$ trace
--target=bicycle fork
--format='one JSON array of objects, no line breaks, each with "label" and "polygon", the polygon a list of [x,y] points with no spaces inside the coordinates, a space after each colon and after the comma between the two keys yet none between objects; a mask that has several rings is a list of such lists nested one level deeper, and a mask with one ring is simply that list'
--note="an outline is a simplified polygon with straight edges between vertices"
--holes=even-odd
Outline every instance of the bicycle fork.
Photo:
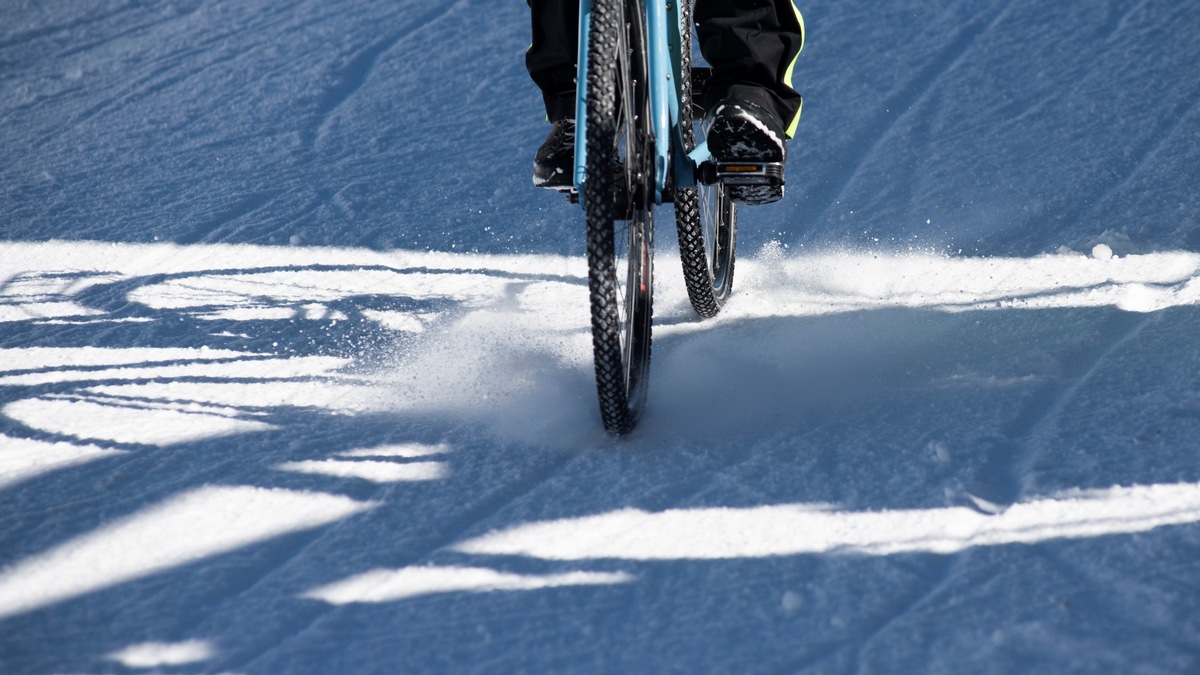
[{"label": "bicycle fork", "polygon": [[[647,35],[647,69],[650,80],[649,95],[655,174],[654,202],[659,204],[669,201],[675,186],[689,187],[695,184],[695,166],[684,152],[675,152],[672,165],[672,148],[682,148],[682,137],[678,131],[679,110],[674,88],[678,80],[679,18],[678,7],[675,2],[689,0],[649,0],[645,6]],[[575,137],[574,184],[576,194],[573,198],[586,198],[586,136],[584,132],[587,109],[585,78],[587,71],[592,0],[580,0],[577,66],[576,120],[580,123]],[[660,143],[658,139],[671,139]]]},{"label": "bicycle fork", "polygon": [[[698,183],[710,185],[720,182],[729,185],[783,185],[783,164],[778,162],[714,162],[705,140],[701,137],[691,153],[682,153],[683,137],[680,127],[679,95],[674,88],[684,86],[692,87],[693,100],[700,94],[707,79],[705,69],[695,68],[684,79],[679,58],[682,30],[678,3],[690,0],[648,0],[646,5],[647,53],[653,139],[669,139],[669,142],[654,142],[655,191],[654,200],[658,204],[672,200],[676,188],[692,188]],[[577,62],[578,66],[576,115],[579,125],[575,140],[574,192],[569,196],[573,202],[586,197],[586,141],[585,124],[587,109],[585,78],[587,72],[591,0],[580,0]]]}]

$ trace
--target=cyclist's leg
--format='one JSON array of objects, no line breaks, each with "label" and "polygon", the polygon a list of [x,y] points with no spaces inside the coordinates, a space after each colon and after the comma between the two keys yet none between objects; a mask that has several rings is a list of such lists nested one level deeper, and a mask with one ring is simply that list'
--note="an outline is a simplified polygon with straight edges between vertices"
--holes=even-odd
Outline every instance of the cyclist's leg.
[{"label": "cyclist's leg", "polygon": [[533,182],[535,186],[557,190],[570,190],[573,186],[576,74],[578,18],[578,0],[528,0],[531,8],[532,42],[526,56],[526,65],[531,77],[541,90],[551,131],[535,155],[533,169]]},{"label": "cyclist's leg", "polygon": [[786,141],[793,134],[802,100],[791,84],[792,69],[803,43],[803,21],[790,0],[698,0],[696,7],[697,28],[702,53],[713,68],[713,76],[706,88],[703,102],[708,109],[708,147],[717,165],[718,179],[729,188],[729,195],[736,204],[764,204],[783,198]]},{"label": "cyclist's leg", "polygon": [[526,67],[531,77],[542,92],[548,118],[551,122],[574,117],[578,19],[578,0],[528,0],[531,8],[532,42],[526,56]]},{"label": "cyclist's leg", "polygon": [[802,17],[791,0],[697,0],[695,14],[701,52],[713,68],[713,76],[706,89],[702,103],[708,110],[726,100],[744,101],[757,105],[772,114],[790,139],[794,131],[803,101],[792,85],[792,69],[803,45],[804,29]]}]

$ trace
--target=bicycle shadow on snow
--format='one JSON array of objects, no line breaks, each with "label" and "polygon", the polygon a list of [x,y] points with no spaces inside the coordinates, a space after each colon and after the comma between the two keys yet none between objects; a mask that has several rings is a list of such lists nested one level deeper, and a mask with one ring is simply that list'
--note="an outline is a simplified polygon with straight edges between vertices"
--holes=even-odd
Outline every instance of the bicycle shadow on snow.
[{"label": "bicycle shadow on snow", "polygon": [[[253,264],[183,272],[169,269],[19,277],[5,285],[7,310],[43,314],[10,322],[15,337],[50,351],[11,349],[3,377],[6,444],[29,462],[55,448],[90,452],[0,486],[0,498],[20,520],[6,532],[0,587],[12,636],[76,622],[80,612],[107,616],[106,630],[56,658],[34,646],[5,648],[17,662],[85,669],[139,641],[172,643],[206,635],[212,651],[195,662],[233,667],[293,637],[297,625],[333,626],[377,603],[417,602],[394,619],[471,602],[498,608],[520,601],[480,596],[478,591],[559,589],[570,597],[595,597],[653,574],[639,563],[589,556],[584,563],[490,548],[479,536],[537,521],[582,518],[633,508],[654,512],[803,503],[869,509],[941,506],[992,489],[985,503],[1016,502],[1029,466],[1048,465],[1034,491],[1195,480],[1178,469],[1189,464],[1129,456],[1082,476],[1052,462],[1021,444],[1049,437],[1040,410],[1097,403],[1075,383],[1101,379],[1101,363],[1150,321],[1196,323],[1194,270],[1174,258],[1060,278],[1033,289],[987,284],[949,303],[910,267],[863,274],[864,258],[841,259],[745,261],[741,293],[717,322],[692,322],[680,289],[662,282],[649,407],[638,431],[619,442],[603,436],[595,409],[583,282],[576,262],[542,258],[495,263],[459,258],[439,264]],[[1080,424],[1123,407],[1121,417],[1172,422],[1168,436],[1148,439],[1170,457],[1196,420],[1186,386],[1171,380],[1169,352],[1146,365],[1160,379],[1098,389],[1119,399]],[[1140,302],[1140,315],[1111,307]],[[798,277],[791,266],[826,268]],[[143,608],[123,619],[123,602]],[[998,485],[975,484],[997,473]],[[949,287],[969,279],[952,273]]]},{"label": "bicycle shadow on snow", "polygon": [[[463,433],[464,420],[440,421],[419,411],[442,407],[455,358],[425,374],[396,365],[442,323],[455,323],[477,306],[505,305],[523,288],[576,283],[555,260],[533,271],[513,271],[512,261],[481,265],[461,257],[413,256],[421,263],[363,252],[152,246],[116,247],[82,244],[15,245],[4,257],[12,262],[0,293],[0,316],[6,323],[0,379],[0,496],[13,520],[3,532],[0,617],[8,627],[3,659],[14,667],[74,670],[112,668],[104,653],[127,665],[149,660],[160,665],[209,659],[205,645],[185,645],[183,656],[117,652],[147,630],[144,615],[119,610],[143,597],[155,608],[151,631],[159,639],[202,623],[222,598],[270,570],[301,569],[283,585],[263,582],[264,598],[294,597],[336,569],[348,574],[379,555],[418,560],[458,527],[459,509],[485,510],[525,475],[542,472],[547,453],[529,452],[498,474],[494,466],[452,466],[451,457],[481,448],[477,432]],[[76,640],[73,650],[50,650],[19,636],[77,624],[80,608],[109,616],[92,640]],[[240,639],[218,640],[223,645],[254,644],[224,655],[235,660],[264,647],[243,617],[249,616],[238,602],[232,622]],[[485,487],[476,494],[449,498],[441,486],[451,479]],[[391,542],[397,533],[410,543],[376,551],[356,539],[380,527],[370,541]],[[329,536],[339,543],[314,559],[309,548]],[[297,616],[321,614],[320,605],[306,600]],[[207,254],[220,259],[220,268],[195,263]],[[351,541],[340,539],[349,520],[357,521]],[[228,621],[199,632],[226,635]],[[258,625],[275,639],[279,620]]]}]

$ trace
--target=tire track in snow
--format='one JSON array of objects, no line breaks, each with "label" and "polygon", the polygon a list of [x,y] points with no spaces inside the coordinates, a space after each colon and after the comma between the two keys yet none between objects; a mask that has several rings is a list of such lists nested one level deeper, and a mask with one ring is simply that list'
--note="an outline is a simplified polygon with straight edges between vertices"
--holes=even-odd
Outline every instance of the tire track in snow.
[{"label": "tire track in snow", "polygon": [[[185,42],[178,50],[157,54],[147,66],[149,71],[135,76],[130,82],[111,95],[100,96],[82,111],[72,115],[59,129],[44,134],[32,143],[33,148],[41,149],[63,134],[94,118],[117,105],[123,105],[140,100],[178,84],[228,62],[245,57],[246,52],[233,50],[221,53],[220,48],[234,38],[244,33],[258,31],[286,21],[292,5],[275,8],[265,21],[231,25],[216,23],[208,23],[192,26],[188,24],[201,12],[202,3],[170,16],[137,25],[104,40],[76,46],[58,56],[62,58],[103,47],[111,43],[121,44],[138,34],[162,29],[177,23],[184,22],[176,32],[187,38],[194,34],[200,36],[195,42]],[[69,26],[73,30],[92,22],[81,22]],[[259,48],[262,44],[252,44],[251,50]],[[213,33],[218,28],[225,29]],[[174,72],[182,68],[183,72]]]},{"label": "tire track in snow", "polygon": [[139,3],[130,2],[109,12],[94,16],[87,16],[81,17],[61,23],[56,23],[38,28],[15,33],[0,42],[0,51],[11,48],[25,45],[40,39],[55,36],[67,32],[73,32],[81,28],[108,21],[135,9]]},{"label": "tire track in snow", "polygon": [[943,75],[951,71],[978,40],[1000,24],[1011,8],[1006,5],[998,14],[990,19],[980,19],[967,24],[951,39],[943,50],[901,90],[880,105],[881,110],[868,124],[854,153],[855,159],[846,163],[846,170],[833,178],[829,187],[820,194],[814,190],[813,201],[821,205],[816,211],[823,216],[827,216],[828,212],[838,201],[869,159],[875,154],[899,123],[910,115],[913,107],[926,97]]},{"label": "tire track in snow", "polygon": [[[221,599],[219,608],[210,606],[189,616],[181,617],[178,623],[171,627],[171,634],[182,636],[203,636],[220,632],[206,629],[214,615],[223,614],[226,608],[233,608],[234,614],[240,614],[237,608],[245,605],[243,598],[272,581],[276,574],[296,560],[303,559],[306,553],[322,540],[342,528],[351,526],[355,518],[351,517],[317,529],[292,534],[288,537],[296,542],[289,545],[282,542],[265,542],[259,546],[273,546],[278,549],[278,553],[266,558],[255,558],[262,563],[256,569],[247,571],[242,577],[235,579],[221,590]],[[309,625],[336,606],[323,607],[315,604],[308,610],[297,609],[290,616],[303,615],[295,619]],[[216,588],[209,591],[215,594]]]},{"label": "tire track in snow", "polygon": [[335,84],[327,90],[316,113],[317,121],[311,137],[306,144],[317,150],[323,143],[337,113],[368,81],[380,59],[400,43],[423,28],[454,12],[462,5],[460,1],[446,7],[440,7],[425,13],[394,33],[371,43],[351,56],[335,75]]},{"label": "tire track in snow", "polygon": [[[1092,612],[1097,610],[1113,624],[1122,626],[1122,632],[1127,635],[1136,634],[1147,641],[1157,641],[1181,653],[1200,654],[1200,634],[1189,640],[1183,637],[1170,635],[1153,623],[1158,617],[1128,611],[1129,601],[1119,598],[1119,594],[1107,589],[1128,589],[1146,585],[1143,580],[1131,581],[1128,575],[1121,578],[1109,564],[1097,567],[1089,567],[1069,558],[1064,552],[1046,547],[1038,551],[1041,559],[1061,573],[1063,577],[1075,580],[1081,588],[1088,589],[1087,597],[1090,601],[1085,611]],[[1173,578],[1180,587],[1195,588],[1195,580]],[[1160,585],[1153,588],[1162,592]],[[1100,593],[1094,589],[1106,589]],[[1102,571],[1113,571],[1104,575]]]},{"label": "tire track in snow", "polygon": [[[233,60],[242,55],[232,52],[198,64],[191,63],[189,58],[211,54],[211,50],[198,46],[175,54],[159,61],[157,66],[111,96],[105,97],[72,117],[59,128],[44,134],[32,144],[33,148],[41,150],[58,138],[113,108],[143,99],[170,88],[210,68]],[[175,73],[182,65],[187,67],[183,72]]]},{"label": "tire track in snow", "polygon": [[[106,33],[102,38],[76,44],[58,54],[58,58],[63,59],[100,47],[121,42],[140,33],[179,21],[188,19],[199,11],[202,4],[198,2],[194,5],[178,9],[176,13],[169,16],[162,16],[110,33]],[[130,4],[129,8],[135,6]]]},{"label": "tire track in snow", "polygon": [[[414,566],[463,539],[463,534],[496,514],[506,506],[532,492],[579,459],[579,454],[562,453],[522,479],[501,487],[466,508],[443,527],[436,528],[437,535],[429,537],[423,551],[397,558],[391,565],[397,568]],[[272,658],[281,650],[285,652],[290,649],[289,643],[298,639],[329,615],[354,610],[355,604],[343,606],[313,601],[311,609],[293,610],[285,624],[270,632],[271,644],[250,650],[254,655],[249,661],[221,662],[221,669],[254,670],[256,662]],[[334,528],[327,528],[321,533],[316,535],[289,560],[294,558]],[[270,568],[263,576],[263,581],[280,568],[282,564]],[[378,501],[387,502],[386,497],[380,497]],[[394,488],[380,488],[384,492]]]},{"label": "tire track in snow", "polygon": [[783,675],[808,671],[833,660],[842,652],[852,650],[852,657],[855,667],[846,669],[855,672],[865,672],[861,656],[888,628],[923,605],[926,600],[936,595],[944,586],[948,578],[947,571],[958,563],[958,558],[950,556],[935,556],[922,563],[920,578],[922,583],[915,584],[915,590],[889,603],[892,610],[853,630],[844,631],[844,639],[823,643],[815,652],[787,662],[771,671]]},{"label": "tire track in snow", "polygon": [[[1160,118],[1169,121],[1153,132],[1144,142],[1134,149],[1130,156],[1130,161],[1122,166],[1121,170],[1112,176],[1110,185],[1095,192],[1102,197],[1093,201],[1090,207],[1077,213],[1067,225],[1071,230],[1084,229],[1078,225],[1094,214],[1108,215],[1119,209],[1108,206],[1142,171],[1147,165],[1172,139],[1183,126],[1200,114],[1200,91],[1175,106],[1171,113]],[[1182,137],[1178,142],[1185,144],[1193,141]]]},{"label": "tire track in snow", "polygon": [[948,570],[957,565],[961,559],[956,556],[948,556],[940,559],[936,557],[923,563],[919,579],[910,592],[892,603],[890,612],[880,617],[869,626],[865,627],[856,639],[850,640],[846,646],[853,647],[853,658],[857,672],[866,672],[862,657],[890,627],[896,624],[925,604],[926,600],[935,596],[944,588],[949,577]]},{"label": "tire track in snow", "polygon": [[230,197],[232,203],[189,229],[191,231],[176,238],[176,242],[182,245],[222,242],[225,238],[227,226],[259,211],[274,203],[280,197],[288,193],[284,189],[255,192]]},{"label": "tire track in snow", "polygon": [[1001,429],[1002,436],[994,440],[987,451],[983,464],[967,487],[968,497],[983,512],[998,512],[1019,501],[1028,486],[1027,469],[1038,449],[1043,446],[1054,423],[1083,386],[1088,383],[1108,357],[1135,338],[1144,326],[1155,317],[1150,314],[1135,314],[1113,309],[1113,313],[1096,329],[1103,335],[1098,344],[1084,344],[1074,352],[1061,355],[1067,369],[1062,378],[1043,387],[1034,393],[1012,420]]},{"label": "tire track in snow", "polygon": [[[694,453],[679,454],[675,459],[685,465],[676,470],[680,477],[689,477],[685,480],[675,479],[664,486],[655,484],[652,489],[637,495],[629,495],[629,500],[644,499],[651,500],[655,508],[680,508],[692,504],[703,504],[705,495],[712,489],[728,489],[729,485],[745,494],[761,495],[762,490],[751,484],[744,483],[736,474],[740,468],[753,463],[763,461],[763,455],[748,453],[730,453],[715,460],[707,450],[699,450]],[[817,438],[833,426],[832,420],[807,426],[802,432],[789,436],[789,440],[797,447],[812,447],[812,439]],[[668,445],[672,439],[657,438],[646,433],[636,441],[649,447]],[[647,418],[647,424],[654,424],[653,418]]]},{"label": "tire track in snow", "polygon": [[1109,5],[1109,15],[1103,26],[1097,32],[1097,38],[1101,40],[1110,41],[1117,36],[1124,27],[1127,20],[1133,15],[1140,11],[1147,4],[1147,0],[1142,0],[1133,6],[1123,10],[1114,6],[1116,4],[1114,0],[1110,0]]},{"label": "tire track in snow", "polygon": [[[220,633],[220,630],[205,629],[213,623],[213,617],[229,611],[241,617],[243,610],[237,609],[245,604],[244,598],[273,581],[277,573],[289,566],[293,561],[304,561],[308,552],[323,540],[347,528],[356,526],[355,518],[351,516],[317,528],[291,533],[280,540],[268,540],[255,544],[259,550],[269,547],[272,552],[270,556],[253,555],[254,559],[259,564],[243,573],[218,589],[209,587],[208,592],[221,599],[218,607],[209,606],[200,611],[177,617],[178,621],[166,630],[172,635],[185,636],[205,636]],[[389,493],[398,486],[381,484],[371,491],[345,490],[313,490],[317,494],[326,494],[332,497],[347,497],[358,502],[387,505]],[[306,627],[337,607],[313,603],[312,609],[298,608],[290,614],[293,623],[303,623]],[[276,602],[279,595],[268,590],[267,594]],[[260,483],[241,487],[266,487]],[[260,655],[265,653],[257,649],[254,653]]]}]

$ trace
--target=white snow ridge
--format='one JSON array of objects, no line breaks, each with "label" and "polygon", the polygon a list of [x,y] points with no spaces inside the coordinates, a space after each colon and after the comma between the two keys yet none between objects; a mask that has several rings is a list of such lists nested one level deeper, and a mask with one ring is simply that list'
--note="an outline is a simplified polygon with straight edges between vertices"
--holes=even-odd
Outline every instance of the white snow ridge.
[{"label": "white snow ridge", "polygon": [[679,509],[653,513],[630,509],[579,518],[526,524],[464,542],[455,547],[466,554],[519,555],[555,560],[614,559],[644,560],[721,559],[828,553],[838,554],[887,555],[917,552],[951,554],[971,547],[1034,543],[1056,539],[1072,539],[1141,532],[1167,525],[1200,523],[1200,483],[1127,487],[1085,492],[1016,504],[993,516],[964,507],[868,512],[841,511],[828,506],[798,504],[744,508]]},{"label": "white snow ridge", "polygon": [[201,662],[211,659],[217,652],[210,642],[199,640],[189,640],[176,643],[149,642],[128,646],[109,655],[110,660],[116,661],[129,668],[145,669],[187,665]]}]

